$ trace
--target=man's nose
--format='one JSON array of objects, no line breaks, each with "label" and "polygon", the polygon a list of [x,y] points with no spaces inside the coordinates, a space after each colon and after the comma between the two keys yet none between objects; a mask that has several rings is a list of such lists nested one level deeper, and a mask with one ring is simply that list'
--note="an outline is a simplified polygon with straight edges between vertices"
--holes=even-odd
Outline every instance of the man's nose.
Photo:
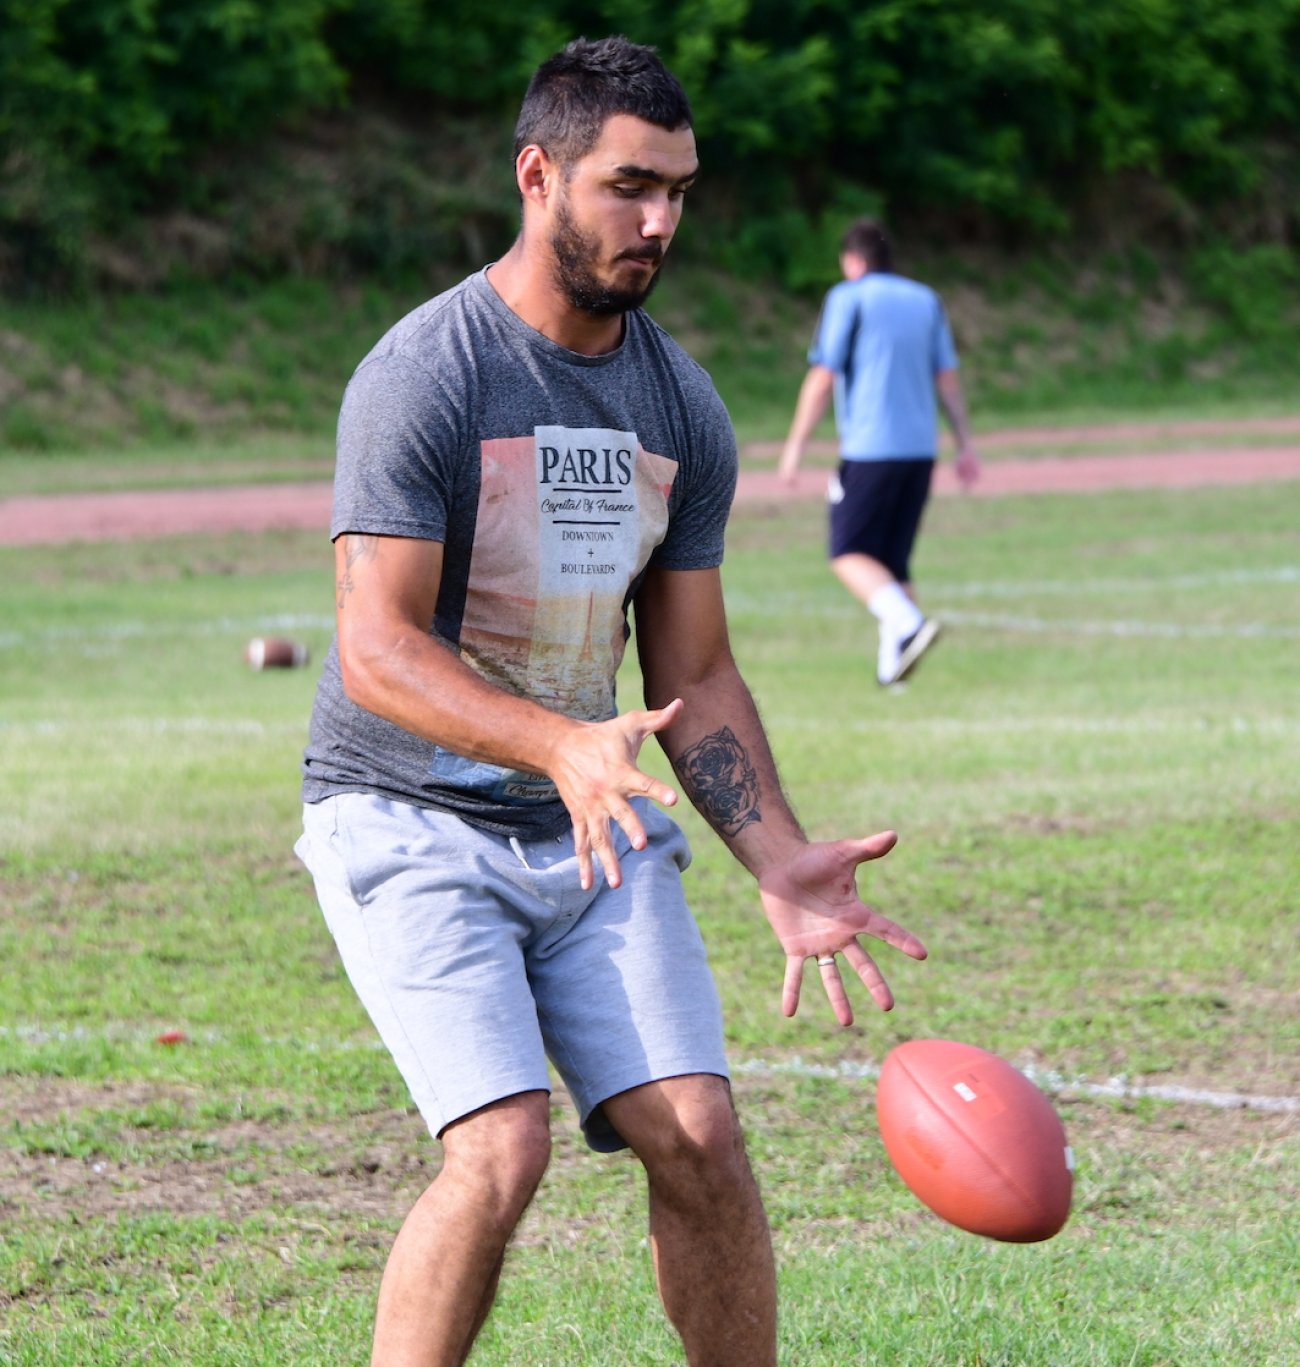
[{"label": "man's nose", "polygon": [[641,232],[643,237],[657,239],[666,243],[674,233],[676,224],[676,215],[673,207],[666,197],[649,199],[645,203]]}]

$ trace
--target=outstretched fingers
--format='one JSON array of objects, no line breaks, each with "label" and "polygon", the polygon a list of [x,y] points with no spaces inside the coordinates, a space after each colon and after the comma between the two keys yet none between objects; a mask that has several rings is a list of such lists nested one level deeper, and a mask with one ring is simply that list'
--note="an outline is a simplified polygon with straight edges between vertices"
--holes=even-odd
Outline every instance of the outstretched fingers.
[{"label": "outstretched fingers", "polygon": [[[810,962],[815,962],[828,1001],[840,1026],[852,1026],[855,1016],[841,973],[836,955],[828,953],[811,959],[801,955],[787,955],[782,997],[782,1012],[788,1017],[795,1016],[799,1006],[804,972]],[[892,1010],[895,1003],[894,995],[872,957],[855,940],[849,942],[839,951],[857,974],[878,1008],[884,1011]]]},{"label": "outstretched fingers", "polygon": [[782,1012],[787,1017],[793,1017],[797,1012],[800,1000],[804,967],[806,961],[801,955],[787,955],[782,994]]},{"label": "outstretched fingers", "polygon": [[617,888],[622,882],[621,868],[616,849],[610,835],[608,820],[597,820],[590,828],[581,828],[575,824],[575,853],[578,861],[580,886],[584,892],[594,887],[595,869],[598,864],[609,888]]},{"label": "outstretched fingers", "polygon": [[[834,955],[818,956],[816,961],[826,995],[840,1025],[847,1027],[853,1023],[854,1014]],[[848,956],[848,946],[843,952]]]},{"label": "outstretched fingers", "polygon": [[[895,1002],[894,995],[871,955],[855,940],[844,947],[844,957],[854,969],[879,1009],[886,1012],[893,1009]],[[924,946],[921,953],[920,957],[924,957]]]},{"label": "outstretched fingers", "polygon": [[787,956],[782,995],[782,1010],[787,1017],[795,1014],[799,1005],[803,975],[809,959],[815,960],[827,999],[841,1025],[850,1025],[854,1017],[838,956],[855,972],[878,1008],[889,1012],[896,1001],[882,973],[862,943],[868,936],[920,961],[927,957],[927,948],[918,937],[861,900],[855,875],[862,863],[885,856],[898,841],[895,832],[886,831],[865,837],[807,844],[759,877],[760,893],[768,919]]},{"label": "outstretched fingers", "polygon": [[866,933],[917,960],[925,960],[928,956],[928,950],[919,937],[870,907]]},{"label": "outstretched fingers", "polygon": [[675,700],[664,708],[624,714],[582,730],[580,743],[568,757],[570,771],[560,789],[572,819],[581,888],[591,890],[598,865],[611,889],[621,884],[622,875],[613,828],[615,823],[623,832],[633,849],[644,850],[648,839],[643,823],[630,798],[643,796],[669,808],[677,802],[677,793],[670,785],[640,770],[637,761],[644,740],[673,723],[682,711],[682,700]]}]

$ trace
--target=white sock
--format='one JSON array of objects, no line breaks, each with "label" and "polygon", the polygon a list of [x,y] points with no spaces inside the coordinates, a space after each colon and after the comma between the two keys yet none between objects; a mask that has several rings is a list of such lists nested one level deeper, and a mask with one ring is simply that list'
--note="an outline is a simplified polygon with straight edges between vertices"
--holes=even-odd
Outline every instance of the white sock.
[{"label": "white sock", "polygon": [[868,602],[868,608],[881,624],[882,634],[900,641],[913,634],[924,621],[924,616],[916,605],[895,580],[874,591]]}]

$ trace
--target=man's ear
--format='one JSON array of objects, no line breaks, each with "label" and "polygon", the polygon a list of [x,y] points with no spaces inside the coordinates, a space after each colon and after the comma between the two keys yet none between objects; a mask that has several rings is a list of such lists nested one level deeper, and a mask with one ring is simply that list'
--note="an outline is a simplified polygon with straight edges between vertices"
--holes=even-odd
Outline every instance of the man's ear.
[{"label": "man's ear", "polygon": [[525,201],[541,202],[547,197],[558,175],[558,169],[542,147],[536,144],[529,144],[522,149],[516,160],[516,180],[519,191]]},{"label": "man's ear", "polygon": [[868,263],[865,257],[859,253],[843,251],[840,257],[841,271],[846,280],[854,281],[861,278],[868,273]]}]

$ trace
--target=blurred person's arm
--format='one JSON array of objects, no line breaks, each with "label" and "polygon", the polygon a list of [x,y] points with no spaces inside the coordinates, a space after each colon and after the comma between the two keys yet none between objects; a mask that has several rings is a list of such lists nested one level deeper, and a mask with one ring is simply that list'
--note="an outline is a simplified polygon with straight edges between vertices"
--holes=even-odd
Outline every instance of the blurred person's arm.
[{"label": "blurred person's arm", "polygon": [[956,467],[959,480],[964,488],[970,488],[980,475],[980,460],[972,442],[966,401],[958,372],[955,368],[938,371],[935,380],[938,399],[945,417],[953,433],[956,444]]},{"label": "blurred person's arm", "polygon": [[793,418],[778,467],[778,474],[787,484],[793,484],[808,441],[826,413],[833,395],[835,378],[834,372],[827,367],[814,364],[809,369],[801,385]]}]

